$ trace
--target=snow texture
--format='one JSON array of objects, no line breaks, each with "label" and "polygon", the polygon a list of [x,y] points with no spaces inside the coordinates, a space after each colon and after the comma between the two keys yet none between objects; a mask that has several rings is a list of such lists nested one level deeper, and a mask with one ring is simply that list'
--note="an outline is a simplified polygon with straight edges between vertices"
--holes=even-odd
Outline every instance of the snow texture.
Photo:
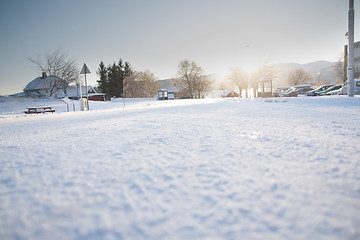
[{"label": "snow texture", "polygon": [[[127,101],[124,109],[122,100],[107,102],[90,102],[91,112],[66,112],[66,105],[59,100],[20,100],[16,98],[0,98],[0,239],[360,239],[360,98],[336,97],[308,97],[285,99],[217,99],[158,101],[152,99]],[[27,107],[48,105],[57,110],[54,114],[26,115],[22,112]]]}]

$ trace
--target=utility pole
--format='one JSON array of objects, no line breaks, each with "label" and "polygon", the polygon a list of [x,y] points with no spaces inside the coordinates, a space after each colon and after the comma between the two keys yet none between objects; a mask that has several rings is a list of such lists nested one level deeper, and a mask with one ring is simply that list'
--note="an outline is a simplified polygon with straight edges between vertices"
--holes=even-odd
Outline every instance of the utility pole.
[{"label": "utility pole", "polygon": [[126,95],[125,94],[125,80],[126,76],[123,80],[123,90],[122,88],[123,92],[122,94],[123,100],[123,105],[125,109],[125,101],[126,103],[125,99]]},{"label": "utility pole", "polygon": [[349,43],[348,44],[349,48],[348,61],[348,96],[350,97],[354,97],[354,0],[349,0],[348,22],[348,39]]}]

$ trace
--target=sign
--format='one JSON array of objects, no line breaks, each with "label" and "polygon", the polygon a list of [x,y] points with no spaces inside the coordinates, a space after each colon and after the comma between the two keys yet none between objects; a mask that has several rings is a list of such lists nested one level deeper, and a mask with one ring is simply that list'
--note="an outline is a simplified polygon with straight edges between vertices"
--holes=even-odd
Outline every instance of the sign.
[{"label": "sign", "polygon": [[[81,103],[81,110],[87,110],[91,109],[89,107],[88,88],[86,76],[86,74],[91,73],[89,69],[85,63],[84,64],[80,73],[80,74],[84,74],[85,78],[86,90],[86,100],[83,104],[82,93],[81,94],[80,105]],[[81,89],[81,84],[80,86],[80,91]],[[85,104],[86,102],[86,106],[85,108]]]},{"label": "sign", "polygon": [[86,74],[91,73],[89,69],[85,63],[84,64],[80,73],[81,74]]}]

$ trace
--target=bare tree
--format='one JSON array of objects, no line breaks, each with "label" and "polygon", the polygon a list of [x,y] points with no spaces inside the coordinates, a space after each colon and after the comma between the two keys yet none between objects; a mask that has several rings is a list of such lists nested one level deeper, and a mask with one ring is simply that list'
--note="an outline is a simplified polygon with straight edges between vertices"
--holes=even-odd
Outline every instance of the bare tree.
[{"label": "bare tree", "polygon": [[251,73],[250,82],[250,88],[252,88],[254,92],[254,96],[256,96],[257,84],[257,80],[259,80],[261,78],[269,78],[273,80],[273,79],[277,77],[278,73],[278,71],[274,65],[270,64],[269,63],[270,60],[268,58],[259,68],[259,69],[252,74]]},{"label": "bare tree", "polygon": [[232,68],[230,69],[231,73],[230,72],[229,78],[234,85],[238,88],[240,99],[242,96],[242,91],[243,89],[247,89],[249,86],[249,79],[248,75],[242,68],[238,67],[234,68]]},{"label": "bare tree", "polygon": [[141,85],[142,92],[141,95],[148,98],[151,97],[155,97],[157,94],[157,92],[159,89],[160,88],[159,83],[156,78],[154,74],[149,71],[144,71],[146,72],[141,72],[138,74],[138,78],[137,78]]},{"label": "bare tree", "polygon": [[49,96],[51,96],[60,89],[62,89],[66,95],[66,90],[69,84],[77,80],[79,72],[75,64],[75,59],[68,59],[67,55],[59,48],[52,52],[53,53],[46,54],[42,57],[38,56],[36,59],[28,57],[26,58],[34,64],[36,68],[40,71],[41,74],[45,73],[46,75],[50,77],[50,81],[49,86],[45,86],[47,92]]},{"label": "bare tree", "polygon": [[310,82],[312,81],[312,77],[310,73],[302,69],[296,69],[292,71],[288,74],[288,75],[287,79],[288,83],[294,86]]},{"label": "bare tree", "polygon": [[277,77],[278,73],[278,71],[275,65],[269,64],[270,60],[269,59],[265,61],[261,67],[260,66],[259,72],[262,77],[273,79]]},{"label": "bare tree", "polygon": [[333,70],[337,78],[337,82],[340,83],[342,83],[346,81],[347,79],[347,75],[346,68],[345,64],[344,59],[343,57],[340,57],[336,63],[332,66],[333,68]]},{"label": "bare tree", "polygon": [[213,82],[214,81],[210,80],[209,76],[203,75],[201,75],[199,79],[195,85],[195,97],[198,98],[205,98],[207,94],[211,91]]},{"label": "bare tree", "polygon": [[135,91],[137,87],[136,77],[136,73],[134,72],[129,76],[125,77],[124,81],[123,82],[124,86],[123,87],[124,93],[123,97],[125,97],[134,98],[136,95]]},{"label": "bare tree", "polygon": [[217,85],[218,90],[223,91],[221,92],[225,92],[227,89],[227,88],[224,82],[222,82],[218,83],[218,87]]},{"label": "bare tree", "polygon": [[178,68],[178,76],[181,81],[183,89],[183,97],[192,98],[203,98],[211,90],[211,86],[212,82],[208,77],[204,75],[202,68],[195,63],[194,61],[190,62],[189,60],[184,60],[179,63]]},{"label": "bare tree", "polygon": [[156,96],[157,92],[159,88],[159,84],[156,80],[156,78],[154,74],[149,71],[144,71],[146,72],[135,72],[125,79],[126,85],[125,90],[128,94],[129,97],[140,98],[144,98],[142,97],[148,98]]},{"label": "bare tree", "polygon": [[62,69],[59,74],[59,77],[64,81],[61,81],[62,85],[60,85],[60,89],[62,89],[66,97],[67,93],[67,89],[70,84],[78,81],[79,73],[79,71],[75,63],[75,61],[74,59],[70,59],[65,61]]}]

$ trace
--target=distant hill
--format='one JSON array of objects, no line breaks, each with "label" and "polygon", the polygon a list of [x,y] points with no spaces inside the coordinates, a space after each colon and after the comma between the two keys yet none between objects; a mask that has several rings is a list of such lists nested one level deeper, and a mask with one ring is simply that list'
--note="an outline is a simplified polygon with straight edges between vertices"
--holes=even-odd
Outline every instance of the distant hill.
[{"label": "distant hill", "polygon": [[305,70],[312,71],[319,71],[322,69],[328,69],[330,66],[330,68],[335,64],[334,62],[324,61],[317,61],[313,62],[304,64],[294,63],[285,63],[275,64],[275,66],[278,66],[289,71],[296,69],[301,68]]},{"label": "distant hill", "polygon": [[333,66],[336,62],[322,61],[316,61],[309,63],[304,64],[294,63],[285,63],[275,64],[279,73],[277,78],[274,81],[274,85],[286,85],[286,78],[290,72],[296,69],[303,69],[311,73],[313,77],[313,81],[309,84],[317,85],[323,83],[335,83],[336,79],[335,74],[333,70]]}]

